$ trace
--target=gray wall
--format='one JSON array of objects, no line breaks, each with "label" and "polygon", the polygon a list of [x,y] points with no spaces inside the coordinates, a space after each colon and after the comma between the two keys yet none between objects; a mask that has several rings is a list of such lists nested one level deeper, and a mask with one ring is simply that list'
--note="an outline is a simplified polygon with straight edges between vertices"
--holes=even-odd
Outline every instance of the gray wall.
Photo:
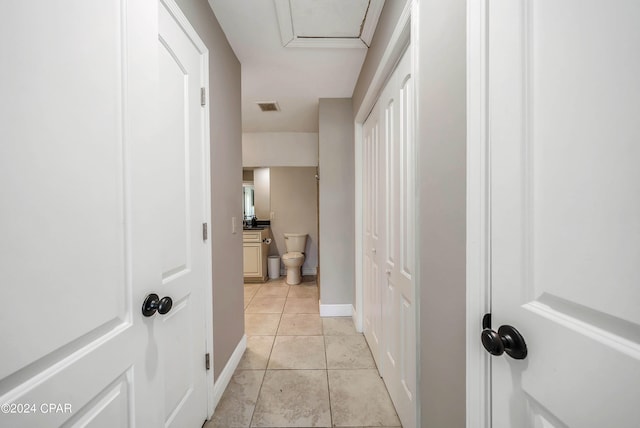
[{"label": "gray wall", "polygon": [[[270,171],[271,181],[271,209],[274,213],[274,217],[271,221],[271,230],[274,240],[269,249],[269,254],[281,256],[286,253],[284,233],[308,233],[304,263],[302,267],[303,274],[316,272],[318,261],[318,247],[317,186],[315,177],[316,167],[271,167]],[[285,268],[281,260],[281,269]]]},{"label": "gray wall", "polygon": [[[419,29],[420,42],[418,86],[419,114],[416,118],[418,126],[418,154],[419,238],[420,348],[420,374],[422,427],[464,428],[465,424],[465,398],[466,252],[466,0],[422,0],[420,4]],[[446,326],[446,335],[433,326]]]},{"label": "gray wall", "polygon": [[357,113],[377,68],[381,58],[386,48],[391,35],[404,8],[407,0],[387,0],[384,5],[383,10],[379,19],[371,44],[364,62],[353,93],[353,108],[354,114]]},{"label": "gray wall", "polygon": [[353,304],[355,288],[355,206],[354,135],[352,99],[319,99],[319,166],[320,256],[321,264],[320,287],[320,299],[323,304]]},{"label": "gray wall", "polygon": [[242,208],[241,107],[241,70],[240,65],[207,1],[203,0],[176,0],[179,6],[209,49],[209,77],[211,148],[211,185],[212,215],[211,234],[213,266],[213,281],[214,377],[218,376],[244,334],[242,248],[242,230],[235,234],[231,233],[232,216],[237,218],[237,224],[241,226]]}]

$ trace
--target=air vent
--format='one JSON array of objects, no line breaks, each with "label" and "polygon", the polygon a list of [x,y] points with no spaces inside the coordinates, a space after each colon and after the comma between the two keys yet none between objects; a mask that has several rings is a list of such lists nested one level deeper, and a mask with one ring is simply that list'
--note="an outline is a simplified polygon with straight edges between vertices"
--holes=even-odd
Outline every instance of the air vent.
[{"label": "air vent", "polygon": [[257,104],[263,112],[281,111],[280,110],[278,104],[274,101],[271,101],[267,102],[257,102]]}]

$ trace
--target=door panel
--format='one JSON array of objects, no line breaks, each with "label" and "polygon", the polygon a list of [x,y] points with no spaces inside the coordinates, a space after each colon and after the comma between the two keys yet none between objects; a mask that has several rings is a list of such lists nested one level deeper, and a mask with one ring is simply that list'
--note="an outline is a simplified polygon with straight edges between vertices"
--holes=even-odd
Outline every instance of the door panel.
[{"label": "door panel", "polygon": [[207,179],[204,167],[205,153],[205,123],[206,117],[201,102],[201,87],[206,86],[207,77],[204,73],[206,57],[194,40],[195,34],[177,8],[161,1],[159,13],[160,118],[159,123],[161,130],[155,160],[159,163],[158,187],[163,193],[163,206],[157,215],[162,225],[162,284],[160,294],[170,296],[174,304],[171,311],[160,318],[160,346],[163,362],[165,426],[170,427],[200,426],[207,417],[207,393],[205,360],[206,346],[204,291],[207,286],[207,244],[203,241],[202,224],[206,220],[205,192]]},{"label": "door panel", "polygon": [[414,198],[415,169],[413,165],[415,158],[413,135],[413,95],[410,47],[400,60],[380,98],[381,103],[386,106],[384,127],[386,162],[385,174],[386,178],[386,238],[385,271],[382,277],[387,291],[386,298],[383,302],[383,315],[385,354],[383,377],[404,427],[416,427],[416,350],[415,346],[416,322],[414,301],[415,295],[412,273],[414,264],[414,222],[415,214],[413,202]]},{"label": "door panel", "polygon": [[492,308],[494,328],[505,323],[515,326],[523,334],[530,352],[526,359],[518,361],[506,357],[492,358],[493,418],[494,427],[564,426],[597,427],[608,425],[634,427],[640,418],[637,402],[640,395],[640,288],[640,173],[636,163],[640,156],[638,116],[640,112],[640,59],[636,53],[640,47],[640,6],[634,1],[605,2],[499,1],[489,3],[489,89],[491,172],[491,230]]},{"label": "door panel", "polygon": [[155,2],[104,1],[99,4],[71,3],[62,8],[49,2],[7,4],[3,9],[3,24],[0,29],[3,58],[8,61],[2,71],[0,116],[3,141],[0,147],[0,192],[2,196],[0,256],[4,305],[0,315],[0,342],[4,343],[0,368],[0,403],[33,404],[33,413],[0,413],[0,426],[18,427],[75,425],[110,426],[117,420],[124,427],[141,421],[157,425],[153,406],[139,406],[134,413],[134,403],[152,403],[158,400],[158,384],[154,376],[147,376],[146,331],[140,312],[141,301],[159,271],[152,261],[158,254],[152,237],[156,225],[149,219],[154,207],[145,195],[152,193],[149,159],[155,98],[152,76],[156,66],[155,23],[146,18],[157,13]]},{"label": "door panel", "polygon": [[365,220],[364,227],[364,267],[363,298],[364,302],[363,315],[363,331],[368,343],[379,371],[382,375],[384,369],[382,365],[382,292],[380,286],[380,258],[383,251],[380,240],[379,213],[380,183],[381,179],[379,166],[380,150],[379,136],[380,132],[379,113],[376,105],[363,125],[365,159],[363,171],[364,175],[364,203],[365,211],[364,216]]}]

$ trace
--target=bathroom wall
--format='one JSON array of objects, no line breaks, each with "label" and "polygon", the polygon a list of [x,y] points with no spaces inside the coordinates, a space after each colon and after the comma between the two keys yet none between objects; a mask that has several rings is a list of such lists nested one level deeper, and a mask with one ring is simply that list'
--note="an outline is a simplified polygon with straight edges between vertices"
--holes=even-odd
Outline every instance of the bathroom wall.
[{"label": "bathroom wall", "polygon": [[242,206],[241,189],[242,185],[241,118],[241,67],[207,1],[203,0],[176,0],[179,6],[208,48],[209,54],[210,134],[211,146],[210,155],[212,222],[210,228],[212,247],[212,268],[214,349],[213,362],[214,375],[216,380],[244,334],[242,244],[242,231],[233,234],[231,229],[232,217],[241,222]]},{"label": "bathroom wall", "polygon": [[343,304],[353,305],[355,288],[355,202],[354,143],[354,128],[352,106],[352,99],[320,99],[319,110],[319,151],[320,249],[321,268],[320,283],[320,299],[322,304]]},{"label": "bathroom wall", "polygon": [[269,249],[269,254],[282,256],[286,251],[283,233],[307,233],[308,235],[305,259],[302,269],[303,274],[312,275],[316,274],[318,262],[318,217],[316,167],[271,167],[270,171],[271,191],[271,211],[275,214],[270,224],[274,240]]},{"label": "bathroom wall", "polygon": [[243,133],[242,142],[242,150],[243,166],[248,167],[291,166],[318,166],[318,133],[291,132],[262,132],[260,133]]}]

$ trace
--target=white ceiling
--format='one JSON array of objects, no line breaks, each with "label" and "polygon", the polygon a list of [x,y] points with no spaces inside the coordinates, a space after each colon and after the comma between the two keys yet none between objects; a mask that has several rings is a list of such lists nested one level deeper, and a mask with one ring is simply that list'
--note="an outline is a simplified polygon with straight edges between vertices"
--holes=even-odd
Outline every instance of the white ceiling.
[{"label": "white ceiling", "polygon": [[[208,0],[242,66],[242,107],[244,132],[318,132],[318,99],[351,97],[366,54],[366,46],[373,32],[373,28],[366,31],[361,27],[368,8],[367,20],[369,25],[375,27],[384,0]],[[256,102],[277,101],[280,108],[280,112],[261,112]],[[301,42],[297,44],[284,39],[286,32],[294,32],[285,36]],[[316,46],[340,46],[341,41],[352,48]],[[311,47],[290,47],[295,46],[309,46],[305,40],[312,40]],[[316,37],[331,37],[316,41]],[[321,45],[322,40],[330,42]],[[305,39],[311,35],[315,39]]]}]

